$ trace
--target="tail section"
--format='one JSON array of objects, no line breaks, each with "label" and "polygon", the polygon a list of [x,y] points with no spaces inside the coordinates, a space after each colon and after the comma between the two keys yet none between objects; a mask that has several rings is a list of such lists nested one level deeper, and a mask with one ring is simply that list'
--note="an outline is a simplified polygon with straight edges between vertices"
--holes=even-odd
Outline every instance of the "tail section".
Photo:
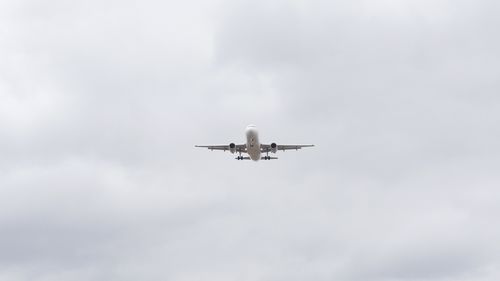
[{"label": "tail section", "polygon": [[[278,159],[278,157],[266,156],[264,156],[259,159],[261,160],[273,160]],[[239,156],[234,158],[237,160],[251,160],[251,158],[249,157],[248,157]]]}]

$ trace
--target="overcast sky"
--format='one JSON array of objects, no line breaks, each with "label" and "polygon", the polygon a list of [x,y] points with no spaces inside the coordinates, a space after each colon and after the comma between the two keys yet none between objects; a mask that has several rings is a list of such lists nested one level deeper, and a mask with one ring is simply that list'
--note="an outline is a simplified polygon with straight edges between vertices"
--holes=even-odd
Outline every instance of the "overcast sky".
[{"label": "overcast sky", "polygon": [[[224,1],[154,1],[106,0],[70,1],[1,0],[0,5],[0,280],[27,280],[68,281],[91,280],[223,280],[450,281],[496,281],[500,279],[500,5],[498,1],[407,0],[301,1]],[[194,144],[244,143],[244,127],[251,123],[258,125],[263,143],[315,143],[316,148],[280,153],[277,161],[236,161],[232,154],[193,148]]]}]

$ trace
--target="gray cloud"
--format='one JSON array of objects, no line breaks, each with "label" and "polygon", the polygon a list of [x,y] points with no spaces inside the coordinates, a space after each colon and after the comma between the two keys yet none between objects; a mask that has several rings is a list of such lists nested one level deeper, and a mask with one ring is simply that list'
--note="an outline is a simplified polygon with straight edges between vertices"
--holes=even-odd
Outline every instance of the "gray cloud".
[{"label": "gray cloud", "polygon": [[[0,238],[0,280],[194,280],[307,280],[498,280],[500,228],[495,224],[500,202],[498,169],[500,152],[498,85],[499,41],[496,35],[498,4],[492,1],[271,1],[197,1],[175,2],[93,1],[82,3],[21,1],[0,3]],[[193,149],[195,143],[242,142],[244,125],[257,123],[264,141],[316,143],[316,149],[280,154],[280,160],[260,163],[235,163],[228,154]]]}]

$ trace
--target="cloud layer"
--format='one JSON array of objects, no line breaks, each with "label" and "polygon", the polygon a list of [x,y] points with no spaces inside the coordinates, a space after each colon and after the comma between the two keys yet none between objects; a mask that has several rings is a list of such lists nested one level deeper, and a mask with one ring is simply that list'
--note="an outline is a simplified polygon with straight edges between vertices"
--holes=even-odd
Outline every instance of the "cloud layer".
[{"label": "cloud layer", "polygon": [[[0,238],[0,280],[345,280],[492,281],[500,278],[500,228],[496,223],[499,210],[500,109],[499,90],[500,41],[497,35],[499,5],[493,1],[220,1],[88,1],[84,3],[24,1],[0,2]],[[243,128],[250,123],[259,125],[262,142],[315,143],[314,149],[279,154],[280,160],[255,163],[233,160],[229,154],[193,149],[194,144],[243,142]]]}]

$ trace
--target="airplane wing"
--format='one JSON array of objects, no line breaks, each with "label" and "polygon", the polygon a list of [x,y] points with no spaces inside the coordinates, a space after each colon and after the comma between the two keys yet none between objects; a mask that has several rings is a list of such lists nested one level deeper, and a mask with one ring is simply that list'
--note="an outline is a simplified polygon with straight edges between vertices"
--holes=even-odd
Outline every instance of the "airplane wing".
[{"label": "airplane wing", "polygon": [[[214,150],[230,151],[230,145],[195,145],[195,147],[207,148],[208,149],[213,151]],[[246,153],[246,145],[244,144],[236,144],[235,147],[235,151],[238,152]]]},{"label": "airplane wing", "polygon": [[[276,145],[276,149],[277,151],[294,150],[298,150],[305,147],[312,147],[315,145],[308,144],[306,145]],[[271,152],[273,149],[273,144],[261,144],[261,152]]]}]

